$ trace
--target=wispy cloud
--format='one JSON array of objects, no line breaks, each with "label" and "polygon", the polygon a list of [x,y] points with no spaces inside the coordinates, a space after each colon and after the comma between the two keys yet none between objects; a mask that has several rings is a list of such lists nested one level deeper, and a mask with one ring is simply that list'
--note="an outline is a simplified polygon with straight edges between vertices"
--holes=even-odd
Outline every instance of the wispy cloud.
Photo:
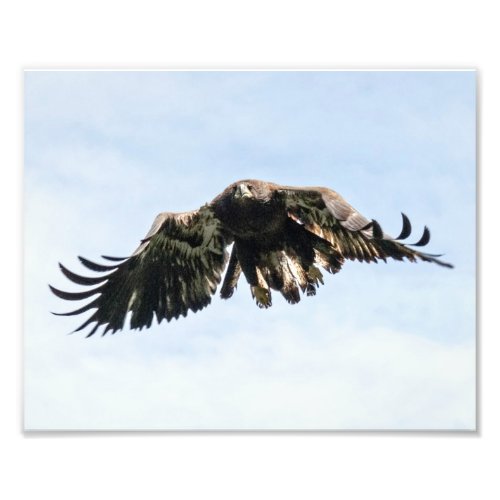
[{"label": "wispy cloud", "polygon": [[451,346],[402,332],[378,329],[348,330],[314,322],[307,333],[285,321],[270,321],[265,330],[244,327],[216,335],[204,331],[165,332],[161,339],[152,335],[125,335],[89,342],[74,338],[51,338],[51,350],[28,346],[26,426],[35,429],[128,429],[132,428],[171,429],[371,429],[473,429],[475,425],[474,404],[475,391],[474,345],[470,343]]}]

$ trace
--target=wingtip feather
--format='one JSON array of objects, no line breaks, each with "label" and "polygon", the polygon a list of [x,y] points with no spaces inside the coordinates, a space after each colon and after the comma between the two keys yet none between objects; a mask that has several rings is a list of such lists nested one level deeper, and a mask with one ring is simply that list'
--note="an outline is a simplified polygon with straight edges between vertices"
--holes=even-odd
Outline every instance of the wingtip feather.
[{"label": "wingtip feather", "polygon": [[81,256],[78,256],[79,261],[86,267],[91,270],[98,272],[103,272],[110,271],[116,269],[116,266],[108,266],[96,263],[85,258]]},{"label": "wingtip feather", "polygon": [[411,223],[408,217],[403,213],[401,213],[403,221],[403,226],[401,231],[399,235],[396,239],[397,240],[403,240],[410,236],[412,229]]},{"label": "wingtip feather", "polygon": [[430,231],[427,226],[424,226],[424,231],[420,239],[415,243],[411,244],[411,246],[415,246],[419,247],[427,245],[429,243],[431,235],[430,236]]}]

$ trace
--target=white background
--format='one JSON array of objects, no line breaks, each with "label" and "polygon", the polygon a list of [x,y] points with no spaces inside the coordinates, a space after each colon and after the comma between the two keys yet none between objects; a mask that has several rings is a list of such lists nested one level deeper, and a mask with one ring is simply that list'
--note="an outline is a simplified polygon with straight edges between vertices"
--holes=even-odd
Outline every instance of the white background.
[{"label": "white background", "polygon": [[[0,376],[2,385],[1,438],[2,497],[13,498],[333,498],[499,498],[498,456],[500,418],[498,400],[498,333],[493,326],[498,278],[495,246],[497,202],[495,171],[498,167],[499,89],[497,18],[489,2],[325,2],[184,2],[174,7],[167,2],[19,2],[0,13],[1,109],[2,267],[2,312],[3,322]],[[21,281],[22,253],[22,69],[35,67],[66,68],[138,68],[244,68],[302,67],[313,68],[479,68],[479,174],[480,254],[479,296],[480,404],[479,433],[458,435],[406,434],[206,434],[22,435]]]}]

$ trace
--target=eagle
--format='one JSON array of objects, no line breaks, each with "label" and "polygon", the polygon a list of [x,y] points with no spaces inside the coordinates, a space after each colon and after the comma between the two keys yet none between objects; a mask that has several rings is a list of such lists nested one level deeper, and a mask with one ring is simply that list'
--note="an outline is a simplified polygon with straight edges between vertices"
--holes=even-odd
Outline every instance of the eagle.
[{"label": "eagle", "polygon": [[251,294],[260,309],[272,306],[271,290],[279,291],[290,305],[298,303],[302,294],[312,297],[323,282],[322,269],[333,274],[339,272],[347,259],[370,263],[388,259],[431,262],[449,268],[454,266],[440,260],[441,255],[424,253],[416,248],[426,246],[430,239],[429,229],[425,227],[421,238],[413,244],[401,243],[411,234],[411,223],[406,215],[402,213],[402,230],[396,239],[386,234],[376,220],[365,218],[336,192],[325,187],[299,187],[285,186],[259,180],[241,180],[230,185],[220,194],[197,210],[182,213],[162,212],[155,218],[151,228],[132,255],[126,258],[102,256],[106,263],[98,263],[79,256],[82,265],[98,274],[82,277],[59,263],[60,270],[73,283],[92,288],[76,292],[66,292],[49,285],[53,293],[64,300],[77,301],[93,298],[90,302],[70,312],[53,314],[72,316],[96,309],[74,332],[80,331],[91,325],[87,336],[91,336],[102,326],[102,335],[123,329],[128,315],[131,329],[149,328],[155,316],[159,323],[186,316],[189,310],[196,312],[209,305],[226,269],[220,292],[221,298],[228,299],[233,295],[242,273],[250,286]]}]

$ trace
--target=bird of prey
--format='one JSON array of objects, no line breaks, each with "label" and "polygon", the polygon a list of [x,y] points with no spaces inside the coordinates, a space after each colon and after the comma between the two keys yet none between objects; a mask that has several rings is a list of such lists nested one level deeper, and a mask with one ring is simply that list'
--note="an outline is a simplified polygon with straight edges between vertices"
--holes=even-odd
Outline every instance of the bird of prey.
[{"label": "bird of prey", "polygon": [[[75,331],[92,326],[87,336],[93,335],[102,325],[102,334],[121,330],[129,313],[131,329],[149,328],[155,316],[158,322],[186,316],[189,310],[196,312],[209,305],[227,265],[220,293],[223,300],[232,297],[242,272],[250,286],[251,294],[260,308],[269,308],[272,303],[271,290],[279,291],[290,304],[300,302],[301,292],[311,297],[324,279],[320,268],[334,274],[340,270],[346,259],[370,262],[389,259],[431,262],[449,268],[454,266],[437,258],[442,256],[425,253],[411,247],[422,247],[430,241],[430,232],[426,226],[419,241],[411,245],[400,243],[411,234],[411,223],[403,213],[403,227],[398,237],[393,238],[384,232],[378,222],[364,217],[332,189],[320,187],[291,187],[258,180],[241,180],[230,185],[211,202],[194,211],[179,213],[163,212],[156,217],[151,228],[133,254],[127,258],[103,256],[108,262],[103,265],[79,256],[80,262],[87,268],[100,274],[86,277],[75,273],[60,264],[61,271],[71,282],[91,288],[81,292],[65,292],[50,286],[53,293],[63,299],[72,301],[93,298],[90,302],[73,311],[59,314],[69,316],[96,309]],[[227,249],[232,244],[230,256]]]}]

